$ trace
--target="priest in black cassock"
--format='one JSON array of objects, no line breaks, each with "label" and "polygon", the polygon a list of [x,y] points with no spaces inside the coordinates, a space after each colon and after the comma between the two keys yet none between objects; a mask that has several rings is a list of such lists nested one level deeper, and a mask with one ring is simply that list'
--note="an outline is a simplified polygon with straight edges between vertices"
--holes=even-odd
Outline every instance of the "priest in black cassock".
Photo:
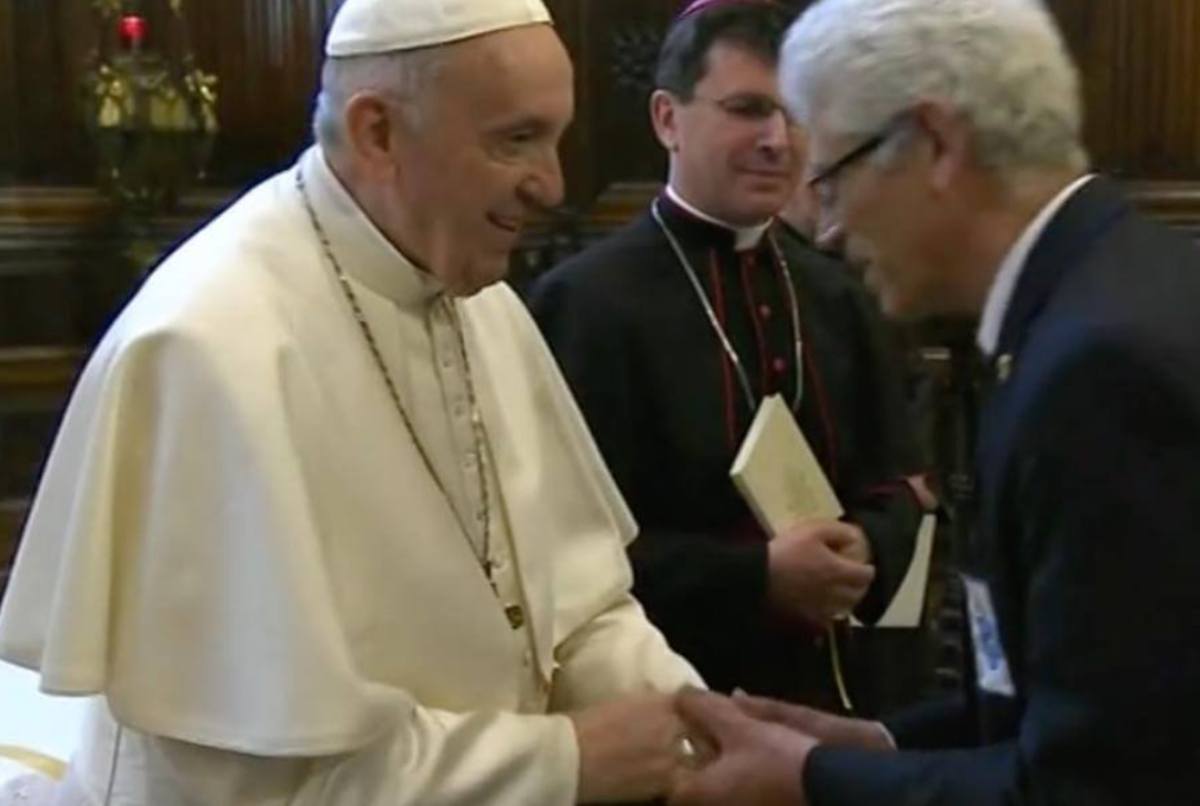
[{"label": "priest in black cassock", "polygon": [[[775,3],[701,0],[675,19],[661,51],[651,109],[657,135],[670,154],[670,184],[630,226],[545,274],[530,290],[529,303],[642,530],[631,548],[636,594],[675,649],[692,661],[713,689],[735,689],[835,707],[842,702],[826,627],[834,616],[852,610],[864,623],[879,618],[907,569],[923,507],[906,476],[916,472],[895,356],[888,354],[876,305],[846,269],[773,221],[799,182],[800,135],[780,108],[775,67],[780,41],[793,15]],[[762,398],[777,392],[787,400],[847,512],[850,525],[826,522],[800,526],[769,543],[729,478],[730,466]]]}]

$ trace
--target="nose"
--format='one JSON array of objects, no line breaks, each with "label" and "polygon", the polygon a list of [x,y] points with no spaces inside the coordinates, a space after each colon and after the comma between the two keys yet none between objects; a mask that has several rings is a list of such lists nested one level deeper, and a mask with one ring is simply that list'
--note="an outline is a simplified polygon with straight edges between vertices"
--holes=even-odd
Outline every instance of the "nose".
[{"label": "nose", "polygon": [[794,139],[798,134],[788,119],[785,112],[781,109],[777,109],[765,122],[760,140],[760,146],[774,152],[779,152],[796,149],[796,143]]},{"label": "nose", "polygon": [[519,194],[526,203],[538,208],[551,208],[560,204],[563,200],[565,193],[564,181],[557,149],[551,149],[533,164],[519,187]]}]

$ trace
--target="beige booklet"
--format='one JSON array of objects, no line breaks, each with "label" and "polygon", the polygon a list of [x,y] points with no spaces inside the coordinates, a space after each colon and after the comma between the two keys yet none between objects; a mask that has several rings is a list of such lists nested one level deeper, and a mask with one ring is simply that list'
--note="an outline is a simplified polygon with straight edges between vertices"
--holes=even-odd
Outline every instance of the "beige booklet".
[{"label": "beige booklet", "polygon": [[843,513],[843,508],[787,404],[777,393],[763,400],[736,456],[729,474],[768,535],[774,536],[803,519],[838,519]]},{"label": "beige booklet", "polygon": [[[768,535],[774,536],[804,518],[838,519],[843,515],[843,508],[790,410],[779,394],[764,398],[729,471],[732,479]],[[916,627],[919,623],[927,585],[933,544],[935,519],[926,515],[920,524],[913,559],[897,592],[876,627]],[[851,623],[861,627],[855,619]]]}]

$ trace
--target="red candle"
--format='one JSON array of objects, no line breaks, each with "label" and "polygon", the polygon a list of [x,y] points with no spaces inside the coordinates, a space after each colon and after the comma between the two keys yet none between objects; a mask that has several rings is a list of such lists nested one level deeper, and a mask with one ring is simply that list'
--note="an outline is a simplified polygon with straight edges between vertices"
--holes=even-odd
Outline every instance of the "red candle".
[{"label": "red candle", "polygon": [[123,44],[132,49],[138,49],[142,45],[146,35],[147,25],[145,17],[131,14],[121,17],[119,24],[119,31]]}]

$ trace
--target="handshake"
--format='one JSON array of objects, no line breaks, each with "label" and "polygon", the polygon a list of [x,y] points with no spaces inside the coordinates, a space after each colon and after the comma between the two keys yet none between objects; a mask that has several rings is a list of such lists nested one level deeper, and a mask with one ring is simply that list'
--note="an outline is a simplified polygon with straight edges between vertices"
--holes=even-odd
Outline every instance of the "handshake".
[{"label": "handshake", "polygon": [[732,698],[695,689],[687,689],[675,695],[642,695],[604,704],[572,714],[580,751],[580,782],[577,800],[581,803],[616,803],[664,798],[673,806],[710,806],[746,804],[801,806],[807,802],[803,788],[803,772],[810,750],[822,743],[888,752],[896,749],[881,723],[842,717],[801,706],[735,693]]}]

